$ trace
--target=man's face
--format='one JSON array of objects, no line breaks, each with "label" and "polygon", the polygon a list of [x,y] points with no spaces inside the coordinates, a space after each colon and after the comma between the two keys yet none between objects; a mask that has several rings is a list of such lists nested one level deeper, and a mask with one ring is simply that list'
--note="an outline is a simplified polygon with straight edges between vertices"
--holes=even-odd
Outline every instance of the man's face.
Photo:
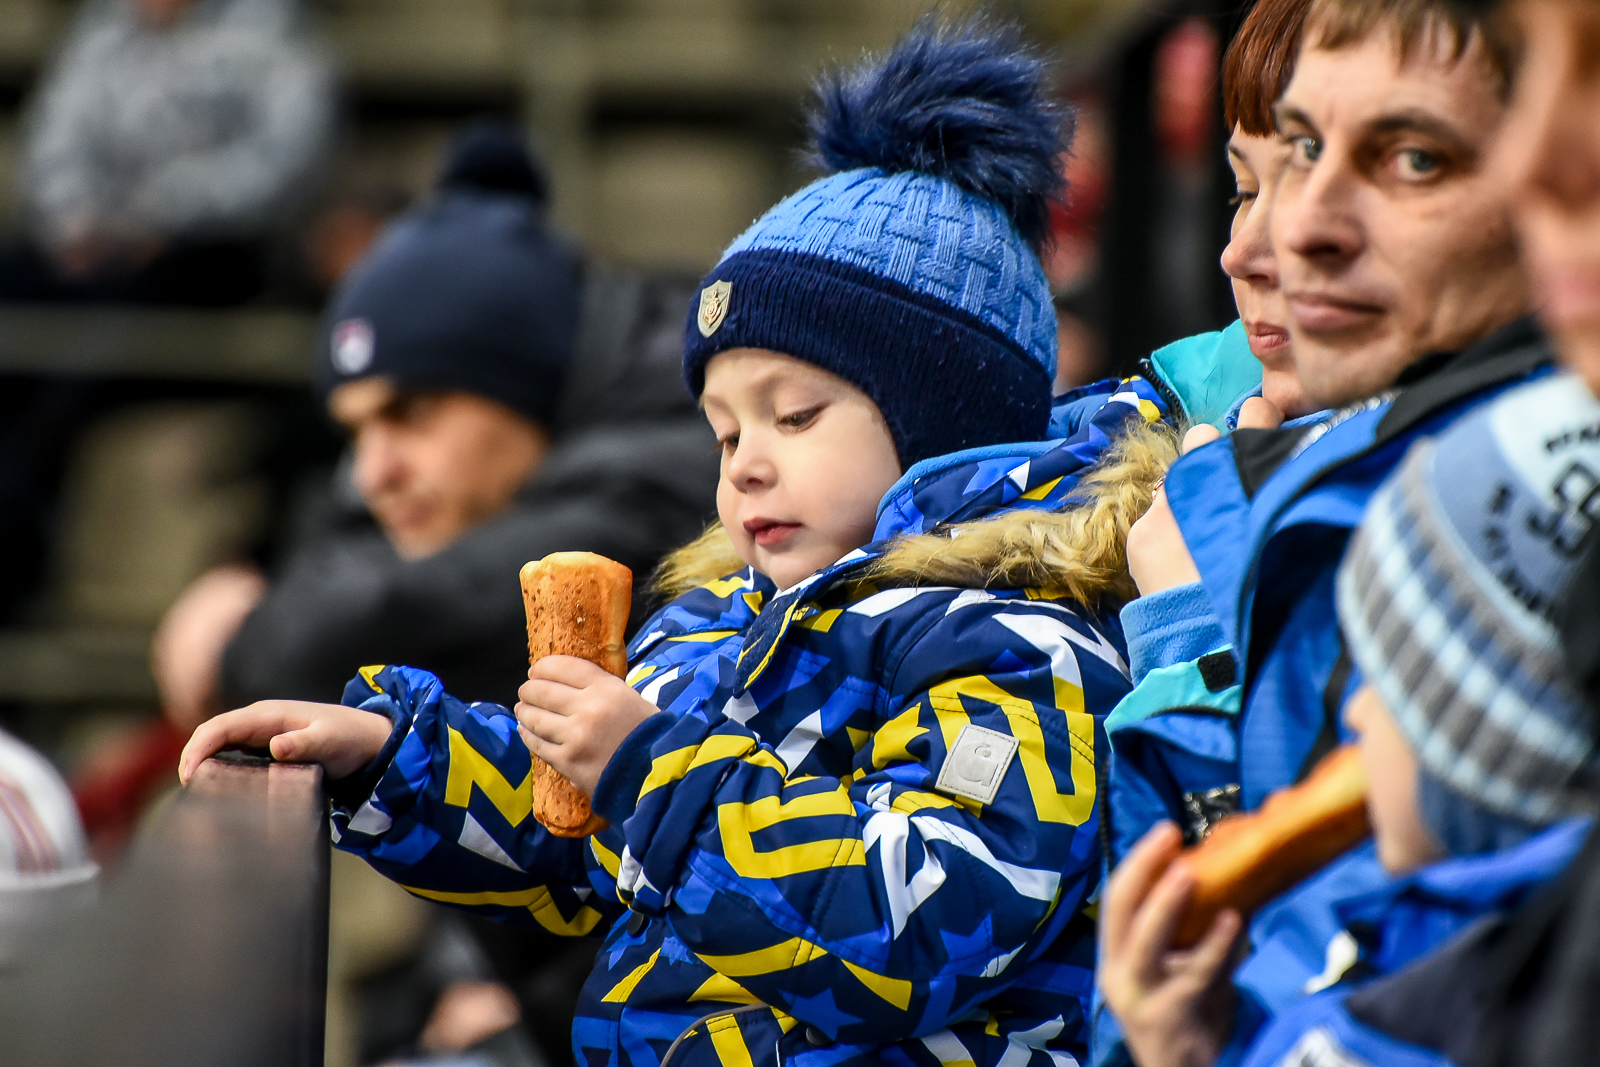
[{"label": "man's face", "polygon": [[1280,130],[1290,141],[1290,155],[1270,224],[1286,299],[1297,376],[1316,407],[1339,406],[1374,395],[1391,386],[1404,368],[1428,352],[1463,348],[1527,311],[1528,295],[1501,183],[1488,174],[1484,158],[1505,111],[1478,40],[1457,59],[1441,36],[1421,42],[1404,61],[1391,35],[1381,29],[1363,42],[1336,50],[1307,47],[1277,108]]},{"label": "man's face", "polygon": [[1496,149],[1497,170],[1503,167],[1539,314],[1565,359],[1584,377],[1591,389],[1600,392],[1600,5],[1590,0],[1519,0],[1511,10],[1523,37],[1524,50],[1503,136]]},{"label": "man's face", "polygon": [[343,383],[330,394],[329,410],[350,434],[354,445],[354,485],[399,555],[413,560],[438,552],[470,528],[503,511],[537,467],[549,445],[546,435],[527,419],[501,404],[464,392],[405,392],[379,376]]}]

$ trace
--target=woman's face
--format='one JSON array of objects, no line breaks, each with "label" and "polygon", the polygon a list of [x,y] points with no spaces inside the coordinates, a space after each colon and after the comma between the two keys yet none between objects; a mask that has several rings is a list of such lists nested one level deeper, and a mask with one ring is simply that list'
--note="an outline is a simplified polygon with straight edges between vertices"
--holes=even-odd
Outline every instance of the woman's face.
[{"label": "woman's face", "polygon": [[1263,365],[1263,395],[1289,418],[1313,411],[1295,375],[1287,329],[1287,305],[1281,291],[1277,265],[1269,235],[1269,220],[1277,184],[1287,159],[1288,147],[1279,137],[1247,135],[1236,127],[1228,142],[1227,155],[1236,179],[1236,207],[1229,238],[1220,263],[1230,278],[1238,311],[1248,334],[1251,350]]}]

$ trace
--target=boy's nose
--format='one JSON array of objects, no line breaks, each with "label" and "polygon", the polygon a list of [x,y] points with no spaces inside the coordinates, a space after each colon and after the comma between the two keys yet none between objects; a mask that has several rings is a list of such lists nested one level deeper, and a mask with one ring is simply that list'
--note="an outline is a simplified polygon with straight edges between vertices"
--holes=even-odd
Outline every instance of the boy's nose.
[{"label": "boy's nose", "polygon": [[727,463],[726,477],[730,483],[742,492],[748,492],[769,486],[775,479],[775,469],[769,458],[764,455],[758,445],[741,442]]}]

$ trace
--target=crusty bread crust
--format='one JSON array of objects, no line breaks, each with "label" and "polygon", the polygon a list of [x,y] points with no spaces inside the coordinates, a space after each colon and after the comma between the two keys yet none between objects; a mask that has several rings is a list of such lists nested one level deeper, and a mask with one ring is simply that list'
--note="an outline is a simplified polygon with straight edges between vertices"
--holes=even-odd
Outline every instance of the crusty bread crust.
[{"label": "crusty bread crust", "polygon": [[1195,878],[1196,888],[1187,911],[1174,936],[1173,946],[1184,949],[1199,941],[1220,911],[1231,907],[1246,915],[1317,871],[1367,837],[1371,832],[1366,803],[1366,772],[1354,744],[1333,750],[1299,785],[1273,793],[1257,811],[1223,818],[1202,843],[1182,853],[1175,862],[1184,864]]},{"label": "crusty bread crust", "polygon": [[[591,661],[616,676],[625,676],[627,664],[624,638],[631,606],[632,572],[621,564],[594,553],[561,551],[524,565],[520,574],[527,619],[530,666],[548,655],[571,655]],[[592,812],[589,799],[553,767],[533,755],[534,817],[556,836],[584,837],[606,827],[606,821]]]}]

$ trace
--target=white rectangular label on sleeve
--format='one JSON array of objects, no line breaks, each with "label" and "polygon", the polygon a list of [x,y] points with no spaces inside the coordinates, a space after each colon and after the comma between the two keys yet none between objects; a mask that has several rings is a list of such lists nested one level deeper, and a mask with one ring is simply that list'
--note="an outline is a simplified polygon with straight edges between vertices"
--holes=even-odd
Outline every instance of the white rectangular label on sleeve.
[{"label": "white rectangular label on sleeve", "polygon": [[969,723],[962,728],[946,757],[935,785],[936,790],[986,804],[992,803],[1020,744],[1018,739],[1010,735]]}]

